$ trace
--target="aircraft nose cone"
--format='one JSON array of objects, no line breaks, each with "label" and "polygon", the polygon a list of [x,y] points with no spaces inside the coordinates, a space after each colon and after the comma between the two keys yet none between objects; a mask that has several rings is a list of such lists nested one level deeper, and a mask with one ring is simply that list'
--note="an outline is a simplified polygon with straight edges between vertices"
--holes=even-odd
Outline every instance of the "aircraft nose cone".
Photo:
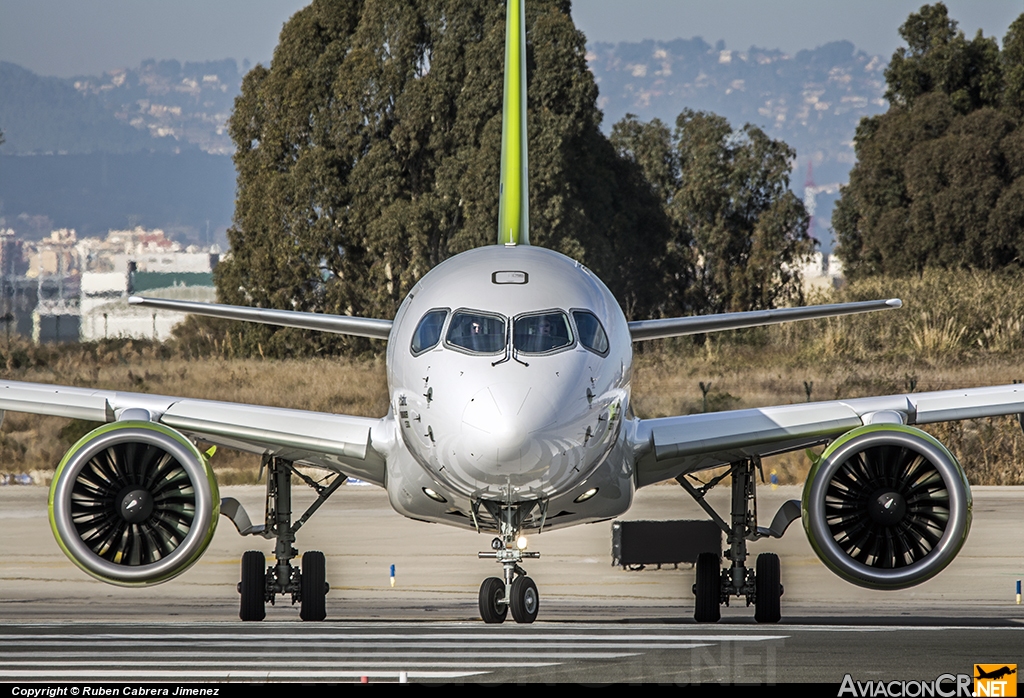
[{"label": "aircraft nose cone", "polygon": [[527,440],[528,435],[521,421],[516,419],[503,419],[499,417],[491,427],[489,432],[492,445],[500,452],[510,453],[519,451]]},{"label": "aircraft nose cone", "polygon": [[524,384],[502,384],[486,387],[472,396],[463,413],[461,440],[462,456],[481,469],[491,472],[500,470],[513,474],[532,468],[541,455],[538,451],[535,432],[551,422],[553,418],[551,405],[541,392]]}]

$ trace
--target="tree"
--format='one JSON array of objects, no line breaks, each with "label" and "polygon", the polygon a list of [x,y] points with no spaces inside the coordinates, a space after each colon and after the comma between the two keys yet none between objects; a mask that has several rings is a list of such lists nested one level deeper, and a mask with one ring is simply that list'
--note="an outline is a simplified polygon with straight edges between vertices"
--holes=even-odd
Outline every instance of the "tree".
[{"label": "tree", "polygon": [[[237,149],[238,191],[234,225],[228,232],[233,255],[218,267],[216,279],[220,299],[230,303],[388,318],[422,275],[450,255],[496,240],[505,8],[488,0],[316,0],[285,24],[270,67],[257,66],[245,77],[229,127]],[[658,208],[651,198],[646,211],[635,180],[600,132],[596,86],[586,64],[584,38],[571,23],[568,0],[546,0],[527,4],[528,123],[530,150],[531,240],[589,264],[633,310],[647,314],[659,304],[657,274],[642,273],[649,258],[660,259],[668,225],[657,225]],[[256,325],[241,330],[247,349],[289,353],[337,349],[349,341]]]},{"label": "tree", "polygon": [[949,18],[947,9],[942,2],[929,6],[923,6],[919,12],[911,14],[898,31],[908,45],[896,50],[885,73],[887,84],[886,98],[891,104],[910,107],[918,96],[932,92],[942,92],[949,96],[956,112],[964,113],[983,107],[997,105],[1002,89],[1002,74],[998,46],[993,38],[985,38],[979,31],[975,39],[967,42],[962,31],[957,30],[957,22]]},{"label": "tree", "polygon": [[1004,79],[1003,107],[1019,124],[1024,118],[1024,13],[1011,24],[1003,41],[1001,56],[1000,54]]},{"label": "tree", "polygon": [[1000,51],[995,41],[980,34],[968,43],[940,2],[911,15],[900,31],[909,46],[897,50],[887,71],[889,112],[860,122],[855,139],[857,161],[832,218],[845,271],[852,278],[881,273],[902,274],[919,272],[927,267],[995,269],[1018,263],[1024,256],[1024,220],[1021,148],[1024,144],[1021,91],[1014,81],[1024,81],[1024,14],[1013,23]]},{"label": "tree", "polygon": [[757,128],[748,124],[737,134],[720,115],[686,110],[677,119],[674,134],[658,119],[644,125],[630,114],[613,128],[612,141],[621,155],[640,166],[652,192],[659,198],[671,225],[670,257],[675,268],[692,267],[674,278],[674,294],[680,310],[697,309],[708,313],[768,308],[800,299],[800,281],[796,266],[814,250],[808,234],[808,217],[802,204],[788,189],[790,165],[796,153],[782,141],[774,141]]}]

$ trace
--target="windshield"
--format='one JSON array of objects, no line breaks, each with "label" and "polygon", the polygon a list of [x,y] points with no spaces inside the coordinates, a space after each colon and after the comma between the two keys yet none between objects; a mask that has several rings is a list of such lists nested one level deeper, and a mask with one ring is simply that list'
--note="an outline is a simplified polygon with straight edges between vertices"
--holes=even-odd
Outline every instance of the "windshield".
[{"label": "windshield", "polygon": [[475,311],[456,311],[453,316],[446,340],[449,345],[474,353],[487,354],[494,354],[504,351],[506,343],[505,324],[505,319],[499,316],[488,315]]},{"label": "windshield", "polygon": [[513,344],[515,350],[524,353],[532,353],[537,354],[550,352],[573,344],[573,334],[566,314],[560,311],[555,311],[517,318],[514,323]]},{"label": "windshield", "polygon": [[442,328],[448,311],[444,309],[438,309],[426,313],[415,329],[411,346],[412,354],[418,354],[436,346],[440,339]]},{"label": "windshield", "polygon": [[590,311],[574,310],[573,314],[580,337],[580,343],[586,348],[603,355],[608,351],[609,345],[606,333],[597,317]]}]

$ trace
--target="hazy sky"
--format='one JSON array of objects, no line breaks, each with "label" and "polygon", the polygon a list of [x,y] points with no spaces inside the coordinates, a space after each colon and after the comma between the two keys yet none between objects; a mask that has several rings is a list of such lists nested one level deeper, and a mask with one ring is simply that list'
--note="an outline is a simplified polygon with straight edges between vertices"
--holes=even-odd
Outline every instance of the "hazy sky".
[{"label": "hazy sky", "polygon": [[[63,76],[100,73],[114,68],[136,66],[145,58],[192,60],[231,58],[268,62],[282,24],[307,1],[299,0],[0,0],[0,60],[15,62],[40,74]],[[731,49],[745,49],[753,45],[792,52],[845,38],[864,50],[889,56],[901,42],[896,28],[921,6],[921,0],[644,0],[577,0],[572,11],[577,24],[591,41],[634,41],[646,38],[663,40],[701,36],[711,44],[722,38]],[[1009,24],[1024,11],[1024,0],[946,0],[951,14],[970,37],[980,28],[1001,40]]]}]

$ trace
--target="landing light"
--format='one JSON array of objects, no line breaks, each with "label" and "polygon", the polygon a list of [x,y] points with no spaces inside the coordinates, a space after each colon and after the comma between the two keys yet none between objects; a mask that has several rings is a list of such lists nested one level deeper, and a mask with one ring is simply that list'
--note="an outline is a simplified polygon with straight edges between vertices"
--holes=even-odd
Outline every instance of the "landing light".
[{"label": "landing light", "polygon": [[518,550],[526,550],[528,542],[526,536],[518,536],[516,543]]},{"label": "landing light", "polygon": [[433,490],[427,487],[422,487],[423,493],[431,499],[437,502],[441,503],[445,503],[448,501],[444,497]]},{"label": "landing light", "polygon": [[580,503],[584,502],[588,500],[597,494],[599,488],[591,488],[574,499],[574,503]]}]

